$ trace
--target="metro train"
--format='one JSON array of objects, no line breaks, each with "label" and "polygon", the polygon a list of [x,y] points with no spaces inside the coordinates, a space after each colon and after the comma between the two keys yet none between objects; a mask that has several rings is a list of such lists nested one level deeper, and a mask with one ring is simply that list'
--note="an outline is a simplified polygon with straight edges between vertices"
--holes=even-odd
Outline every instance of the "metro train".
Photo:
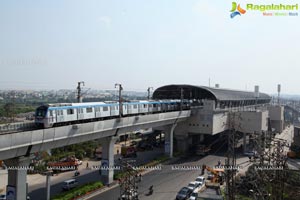
[{"label": "metro train", "polygon": [[[47,128],[63,125],[73,124],[94,121],[102,120],[112,118],[117,118],[119,115],[119,102],[113,101],[107,101],[103,102],[74,103],[62,103],[43,105],[37,108],[35,114],[35,123],[38,127]],[[165,112],[174,111],[182,109],[186,109],[190,106],[190,102],[187,100],[183,100],[181,104],[181,100],[152,100],[148,101],[138,101],[122,102],[122,116],[129,116],[161,112]]]}]

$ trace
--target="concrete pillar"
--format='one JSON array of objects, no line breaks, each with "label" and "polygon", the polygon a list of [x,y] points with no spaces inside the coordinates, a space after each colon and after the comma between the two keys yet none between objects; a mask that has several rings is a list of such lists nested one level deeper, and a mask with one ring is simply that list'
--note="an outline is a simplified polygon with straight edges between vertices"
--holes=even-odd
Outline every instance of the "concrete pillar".
[{"label": "concrete pillar", "polygon": [[102,180],[104,184],[110,184],[113,182],[114,168],[114,145],[117,139],[117,137],[108,137],[101,139],[102,148],[102,152],[101,169],[101,180]]},{"label": "concrete pillar", "polygon": [[8,176],[7,195],[7,199],[19,200],[23,200],[26,199],[27,195],[27,189],[28,191],[27,184],[27,170],[30,163],[31,159],[30,157],[16,157],[18,158],[14,158],[7,160],[5,160],[5,164],[7,165],[8,169]]},{"label": "concrete pillar", "polygon": [[46,175],[46,199],[49,200],[50,200],[50,192],[51,182],[51,178],[50,178],[52,175],[52,173],[48,172]]},{"label": "concrete pillar", "polygon": [[169,156],[171,159],[173,156],[173,146],[174,138],[173,140],[174,136],[174,130],[177,125],[177,123],[175,123],[169,127],[165,130],[165,154]]}]

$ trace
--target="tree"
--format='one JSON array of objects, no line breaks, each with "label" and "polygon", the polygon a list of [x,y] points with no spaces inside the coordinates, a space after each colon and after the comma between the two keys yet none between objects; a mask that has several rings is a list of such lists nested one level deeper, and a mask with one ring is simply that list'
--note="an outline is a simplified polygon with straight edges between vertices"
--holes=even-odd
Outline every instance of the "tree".
[{"label": "tree", "polygon": [[9,118],[13,121],[15,114],[15,104],[13,103],[6,103],[3,107],[5,116]]}]

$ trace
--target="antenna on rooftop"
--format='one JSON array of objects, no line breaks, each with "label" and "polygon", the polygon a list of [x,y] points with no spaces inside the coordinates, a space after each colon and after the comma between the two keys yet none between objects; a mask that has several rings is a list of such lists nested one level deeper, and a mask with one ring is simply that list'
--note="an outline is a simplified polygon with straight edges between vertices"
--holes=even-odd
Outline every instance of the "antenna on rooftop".
[{"label": "antenna on rooftop", "polygon": [[259,94],[259,87],[257,84],[255,87],[254,98],[255,96],[255,110],[258,102]]},{"label": "antenna on rooftop", "polygon": [[280,96],[281,88],[281,84],[279,84],[277,85],[278,99],[278,105],[280,105]]}]

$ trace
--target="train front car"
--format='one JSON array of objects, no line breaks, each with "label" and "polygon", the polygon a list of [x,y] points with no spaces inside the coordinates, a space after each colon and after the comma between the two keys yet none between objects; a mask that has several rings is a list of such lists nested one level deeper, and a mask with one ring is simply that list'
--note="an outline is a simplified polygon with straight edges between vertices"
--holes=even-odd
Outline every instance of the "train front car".
[{"label": "train front car", "polygon": [[38,107],[35,112],[35,123],[37,127],[39,127],[44,128],[49,127],[47,116],[48,108],[48,106],[43,106],[45,105]]}]

